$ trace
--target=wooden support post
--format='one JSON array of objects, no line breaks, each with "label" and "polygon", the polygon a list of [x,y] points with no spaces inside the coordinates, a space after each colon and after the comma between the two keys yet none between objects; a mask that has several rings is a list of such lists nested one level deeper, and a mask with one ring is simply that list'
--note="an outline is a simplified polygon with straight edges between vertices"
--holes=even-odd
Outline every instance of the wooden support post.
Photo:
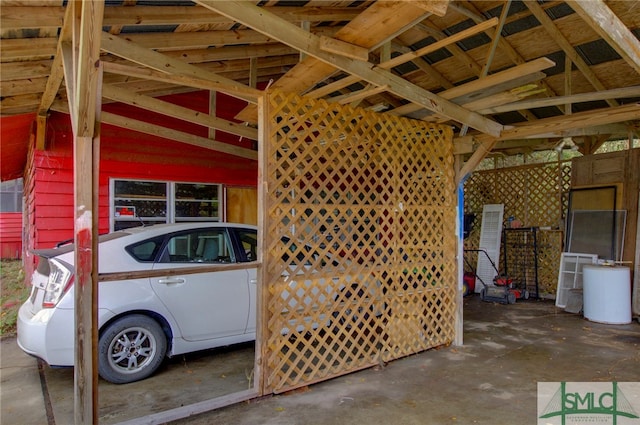
[{"label": "wooden support post", "polygon": [[97,322],[98,280],[98,246],[97,242],[98,202],[99,126],[101,103],[102,68],[99,62],[101,30],[104,8],[104,1],[81,1],[75,0],[66,6],[75,8],[71,14],[73,18],[73,72],[64,74],[69,79],[70,109],[74,132],[74,212],[75,252],[75,330],[74,409],[74,421],[76,425],[98,423],[98,381],[97,352],[98,330]]},{"label": "wooden support post", "polygon": [[272,129],[268,98],[269,94],[267,89],[267,94],[258,98],[258,127],[259,131],[258,144],[258,210],[257,214],[258,234],[258,249],[257,258],[259,265],[257,276],[258,282],[256,290],[257,307],[256,314],[257,323],[256,328],[254,382],[254,387],[260,395],[264,395],[268,388],[267,378],[269,373],[265,360],[269,352],[269,348],[266,343],[269,337],[268,314],[269,290],[262,284],[269,282],[268,269],[264,267],[264,253],[267,248],[266,238],[268,234],[263,230],[266,229],[267,209],[266,203],[268,186],[268,167],[270,163],[268,156],[270,147],[268,139]]},{"label": "wooden support post", "polygon": [[[217,91],[209,91],[209,115],[213,118],[215,118],[217,114]],[[212,127],[209,127],[208,132],[208,138],[215,141],[216,133],[216,129]]]},{"label": "wooden support post", "polygon": [[[565,55],[565,69],[564,76],[565,74],[564,89],[564,96],[566,97],[571,96],[573,92],[572,85],[572,69],[573,63],[568,55]],[[571,102],[567,102],[564,107],[564,111],[565,115],[570,115],[572,112],[572,106]]]}]

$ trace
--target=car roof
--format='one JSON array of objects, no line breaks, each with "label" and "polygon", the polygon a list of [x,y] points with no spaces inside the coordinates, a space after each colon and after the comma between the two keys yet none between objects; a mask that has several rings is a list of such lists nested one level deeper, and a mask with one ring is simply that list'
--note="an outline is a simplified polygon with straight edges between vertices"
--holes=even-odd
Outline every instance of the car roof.
[{"label": "car roof", "polygon": [[122,232],[128,234],[137,234],[144,233],[150,235],[155,235],[199,228],[213,228],[222,227],[245,228],[255,230],[257,230],[257,226],[247,224],[223,222],[184,222],[186,223],[158,224],[150,226],[141,226],[124,229],[115,233]]},{"label": "car roof", "polygon": [[[201,228],[212,228],[227,227],[248,229],[257,231],[257,226],[248,224],[221,222],[184,222],[186,223],[158,224],[150,226],[139,226],[121,230],[99,236],[99,242],[101,243],[129,236],[139,236],[141,235],[145,238],[170,233],[184,231]],[[51,258],[73,251],[75,246],[74,242],[54,248],[46,249],[36,249],[31,251],[36,255],[47,258]]]}]

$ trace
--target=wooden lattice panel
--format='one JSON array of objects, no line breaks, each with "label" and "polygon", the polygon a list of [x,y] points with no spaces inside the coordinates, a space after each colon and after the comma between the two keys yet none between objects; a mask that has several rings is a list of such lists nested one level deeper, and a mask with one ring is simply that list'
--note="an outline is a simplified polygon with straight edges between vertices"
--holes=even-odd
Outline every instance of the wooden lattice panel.
[{"label": "wooden lattice panel", "polygon": [[[539,164],[474,172],[465,183],[465,212],[481,217],[483,204],[505,203],[504,226],[511,215],[527,227],[548,227],[555,229],[561,225],[562,219],[567,210],[568,196],[571,181],[571,162]],[[563,228],[551,231],[542,231],[538,233],[538,273],[539,291],[541,295],[555,293],[559,263],[562,250]],[[480,224],[478,218],[469,236],[464,243],[467,249],[478,248]],[[464,255],[470,264],[476,264],[476,253],[468,253]],[[498,267],[502,265],[501,260]]]},{"label": "wooden lattice panel", "polygon": [[539,291],[542,296],[556,294],[558,279],[558,271],[560,267],[560,262],[563,244],[563,232],[559,230],[538,231],[538,273]]},{"label": "wooden lattice panel", "polygon": [[452,342],[455,335],[456,287],[456,238],[454,232],[456,216],[455,179],[453,169],[452,137],[451,128],[273,91],[265,100],[263,179],[265,209],[264,228],[263,288],[267,291],[263,331],[263,354],[264,392],[280,392]]}]

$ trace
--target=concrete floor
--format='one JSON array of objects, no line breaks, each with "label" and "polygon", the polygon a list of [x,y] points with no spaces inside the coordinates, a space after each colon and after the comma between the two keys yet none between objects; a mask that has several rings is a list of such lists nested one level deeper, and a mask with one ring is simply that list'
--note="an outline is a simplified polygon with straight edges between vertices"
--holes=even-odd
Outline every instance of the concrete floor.
[{"label": "concrete floor", "polygon": [[[592,322],[555,308],[553,301],[523,301],[511,306],[480,302],[478,295],[465,298],[464,346],[431,350],[392,362],[383,367],[369,369],[284,394],[241,403],[173,422],[174,425],[233,424],[395,424],[537,424],[537,383],[565,381],[634,382],[624,394],[640,413],[640,326],[637,321],[627,325],[609,325]],[[209,351],[169,361],[156,376],[139,383],[119,386],[100,381],[100,423],[112,424],[211,398],[223,391],[242,391],[248,388],[254,346],[247,345],[228,350]],[[0,423],[41,424],[73,424],[73,370],[43,367],[38,374],[37,362],[16,350],[14,339],[3,339],[2,344],[0,401],[2,405]],[[52,402],[47,420],[46,400]]]}]

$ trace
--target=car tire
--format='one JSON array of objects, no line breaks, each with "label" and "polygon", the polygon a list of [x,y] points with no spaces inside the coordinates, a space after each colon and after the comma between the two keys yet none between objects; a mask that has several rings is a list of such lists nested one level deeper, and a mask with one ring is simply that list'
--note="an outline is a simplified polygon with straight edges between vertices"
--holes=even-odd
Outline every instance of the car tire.
[{"label": "car tire", "polygon": [[147,316],[141,315],[130,315],[121,318],[108,325],[101,333],[98,346],[98,367],[100,376],[107,381],[117,384],[129,383],[147,378],[156,371],[164,359],[167,348],[167,339],[160,325],[154,320]]}]

